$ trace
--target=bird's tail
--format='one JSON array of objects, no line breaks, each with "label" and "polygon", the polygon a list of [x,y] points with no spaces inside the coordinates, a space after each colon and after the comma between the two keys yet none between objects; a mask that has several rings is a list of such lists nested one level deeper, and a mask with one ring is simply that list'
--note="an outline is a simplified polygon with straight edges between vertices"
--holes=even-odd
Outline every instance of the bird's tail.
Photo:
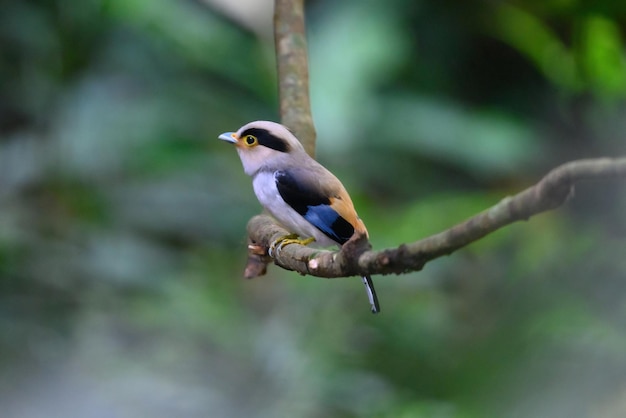
[{"label": "bird's tail", "polygon": [[363,276],[362,279],[365,286],[371,307],[372,313],[380,313],[380,308],[376,292],[374,286],[373,282],[370,276]]}]

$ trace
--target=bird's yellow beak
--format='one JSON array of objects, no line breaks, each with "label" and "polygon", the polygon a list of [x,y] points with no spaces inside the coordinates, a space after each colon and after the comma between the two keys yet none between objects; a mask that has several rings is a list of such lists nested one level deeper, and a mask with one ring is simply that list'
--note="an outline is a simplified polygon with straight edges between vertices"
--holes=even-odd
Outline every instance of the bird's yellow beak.
[{"label": "bird's yellow beak", "polygon": [[238,138],[236,132],[225,132],[218,136],[218,139],[235,144],[239,143],[238,142]]}]

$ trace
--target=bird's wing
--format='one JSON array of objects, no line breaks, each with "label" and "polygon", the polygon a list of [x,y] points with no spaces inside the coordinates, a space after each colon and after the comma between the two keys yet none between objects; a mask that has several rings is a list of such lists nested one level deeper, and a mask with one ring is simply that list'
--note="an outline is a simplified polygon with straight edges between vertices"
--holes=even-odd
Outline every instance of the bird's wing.
[{"label": "bird's wing", "polygon": [[355,230],[355,225],[360,228],[362,223],[356,214],[352,202],[341,184],[333,175],[326,171],[316,171],[294,168],[275,172],[274,176],[278,191],[285,202],[308,221],[327,236],[339,244],[342,245],[351,238]]}]

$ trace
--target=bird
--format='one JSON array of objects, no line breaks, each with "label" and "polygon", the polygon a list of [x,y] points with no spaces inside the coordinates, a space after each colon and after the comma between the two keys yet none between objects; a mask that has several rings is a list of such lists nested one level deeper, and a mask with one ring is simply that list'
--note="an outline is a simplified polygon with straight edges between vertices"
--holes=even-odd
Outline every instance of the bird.
[{"label": "bird", "polygon": [[[294,236],[285,236],[283,242],[278,245],[278,249],[285,245],[294,242],[306,245],[312,242],[321,247],[342,246],[355,234],[368,235],[365,225],[358,215],[347,191],[339,179],[307,153],[301,143],[289,129],[281,124],[269,121],[253,121],[242,126],[235,132],[227,132],[220,134],[218,138],[235,146],[246,174],[252,177],[252,185],[257,198],[261,204],[275,220]],[[362,278],[373,314],[381,311],[373,282],[370,276],[366,275]],[[290,239],[298,235],[302,240]]]}]

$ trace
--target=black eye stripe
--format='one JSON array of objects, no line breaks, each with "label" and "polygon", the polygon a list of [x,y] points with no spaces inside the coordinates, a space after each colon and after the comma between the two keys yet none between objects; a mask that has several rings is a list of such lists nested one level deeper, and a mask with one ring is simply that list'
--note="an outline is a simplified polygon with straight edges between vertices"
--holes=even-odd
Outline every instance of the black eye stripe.
[{"label": "black eye stripe", "polygon": [[273,135],[268,131],[264,129],[258,128],[250,128],[242,132],[241,136],[246,140],[248,135],[256,136],[259,144],[278,151],[283,152],[289,152],[289,146],[284,140]]}]

